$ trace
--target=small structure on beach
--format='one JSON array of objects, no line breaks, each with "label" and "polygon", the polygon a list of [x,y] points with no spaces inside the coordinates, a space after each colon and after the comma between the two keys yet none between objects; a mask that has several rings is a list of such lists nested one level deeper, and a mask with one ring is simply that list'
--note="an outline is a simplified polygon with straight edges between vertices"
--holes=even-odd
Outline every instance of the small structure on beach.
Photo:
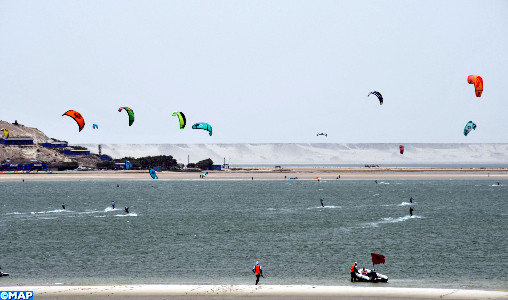
[{"label": "small structure on beach", "polygon": [[90,152],[91,151],[87,150],[65,149],[64,152],[65,155],[90,155]]},{"label": "small structure on beach", "polygon": [[14,138],[6,138],[8,139],[1,138],[0,140],[0,144],[7,145],[34,145],[33,138],[29,137],[16,137]]},{"label": "small structure on beach", "polygon": [[38,162],[33,162],[35,163],[21,164],[3,164],[0,166],[0,170],[3,171],[36,171],[34,170],[41,171],[46,171],[47,169],[47,165],[46,163]]},{"label": "small structure on beach", "polygon": [[48,148],[63,148],[68,146],[68,143],[66,142],[45,142],[47,143],[42,143],[42,146]]}]

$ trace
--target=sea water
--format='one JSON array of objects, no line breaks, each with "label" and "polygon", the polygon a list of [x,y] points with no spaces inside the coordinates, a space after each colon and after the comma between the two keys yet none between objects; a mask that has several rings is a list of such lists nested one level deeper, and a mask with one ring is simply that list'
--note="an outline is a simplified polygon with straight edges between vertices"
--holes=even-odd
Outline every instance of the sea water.
[{"label": "sea water", "polygon": [[[389,277],[389,282],[378,286],[456,288],[506,290],[508,271],[508,182],[487,180],[452,180],[422,181],[410,180],[358,181],[342,180],[214,181],[204,179],[178,181],[166,180],[36,181],[0,182],[0,267],[11,276],[0,278],[0,285],[33,284],[254,284],[252,267],[258,259],[266,277],[261,279],[261,284],[357,285],[370,286],[374,283],[350,283],[351,263],[357,261],[360,267],[372,268],[371,252],[385,255],[387,263],[374,266],[377,271]],[[409,207],[414,207],[414,215],[409,217]],[[116,201],[116,208],[112,210],[111,201]],[[129,205],[129,215],[123,210]]]}]

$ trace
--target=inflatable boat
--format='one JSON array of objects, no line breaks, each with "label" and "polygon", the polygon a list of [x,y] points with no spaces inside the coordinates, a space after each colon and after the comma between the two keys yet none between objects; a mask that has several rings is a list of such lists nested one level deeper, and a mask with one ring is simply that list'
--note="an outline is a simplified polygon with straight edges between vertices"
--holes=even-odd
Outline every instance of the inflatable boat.
[{"label": "inflatable boat", "polygon": [[388,277],[375,271],[376,270],[365,269],[366,273],[362,274],[363,269],[356,273],[357,279],[358,281],[363,282],[386,282],[388,281]]}]

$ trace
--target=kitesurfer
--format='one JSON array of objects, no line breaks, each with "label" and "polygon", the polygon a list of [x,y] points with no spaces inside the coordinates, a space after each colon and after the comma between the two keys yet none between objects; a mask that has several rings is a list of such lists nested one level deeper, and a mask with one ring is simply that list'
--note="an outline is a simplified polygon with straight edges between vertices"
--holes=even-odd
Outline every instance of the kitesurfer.
[{"label": "kitesurfer", "polygon": [[378,182],[379,181],[375,180],[375,183],[378,184]]},{"label": "kitesurfer", "polygon": [[410,203],[413,203],[413,197],[410,197]]},{"label": "kitesurfer", "polygon": [[356,281],[357,281],[357,275],[358,271],[357,266],[357,262],[356,262],[352,265],[351,270],[351,282]]},{"label": "kitesurfer", "polygon": [[115,209],[115,201],[111,201],[113,202],[111,204],[113,209]]},{"label": "kitesurfer", "polygon": [[323,199],[320,199],[320,201],[323,208],[324,206]]},{"label": "kitesurfer", "polygon": [[500,182],[497,182],[498,187],[500,184]]},{"label": "kitesurfer", "polygon": [[260,277],[264,277],[262,273],[262,270],[259,264],[259,261],[256,261],[256,263],[252,270],[255,275],[256,279],[256,280],[255,284],[257,285],[259,281]]},{"label": "kitesurfer", "polygon": [[412,207],[409,208],[410,216],[414,215],[413,214],[414,208]]},{"label": "kitesurfer", "polygon": [[129,207],[125,207],[124,209],[127,214],[129,213]]},{"label": "kitesurfer", "polygon": [[61,205],[64,210],[67,209],[65,207],[65,203],[61,203],[63,204]]}]

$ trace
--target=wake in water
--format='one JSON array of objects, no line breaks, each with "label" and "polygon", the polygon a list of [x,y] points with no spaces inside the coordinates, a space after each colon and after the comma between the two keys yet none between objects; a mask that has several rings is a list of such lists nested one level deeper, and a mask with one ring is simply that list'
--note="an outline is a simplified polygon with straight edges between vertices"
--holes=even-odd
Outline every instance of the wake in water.
[{"label": "wake in water", "polygon": [[417,203],[415,202],[412,203],[408,202],[401,202],[403,203],[396,205],[399,206],[407,206],[412,205]]},{"label": "wake in water", "polygon": [[421,216],[417,216],[413,215],[414,216],[406,216],[397,218],[387,217],[389,218],[384,218],[379,221],[376,222],[364,223],[365,226],[376,227],[380,226],[378,225],[380,224],[397,223],[406,221],[412,219],[417,219],[422,218]]},{"label": "wake in water", "polygon": [[119,211],[124,209],[117,208],[114,208],[114,209],[111,207],[106,207],[103,212]]},{"label": "wake in water", "polygon": [[269,211],[276,212],[288,213],[292,213],[296,210],[292,208],[268,208],[267,210]]},{"label": "wake in water", "polygon": [[126,214],[118,214],[114,216],[121,217],[135,217],[139,216],[135,213],[130,213]]},{"label": "wake in water", "polygon": [[306,209],[328,209],[341,208],[341,206],[325,205],[324,207],[322,206],[310,207]]},{"label": "wake in water", "polygon": [[73,211],[62,209],[57,209],[55,210],[46,211],[34,212],[30,212],[30,214],[49,214],[54,213],[69,212],[73,212]]}]

